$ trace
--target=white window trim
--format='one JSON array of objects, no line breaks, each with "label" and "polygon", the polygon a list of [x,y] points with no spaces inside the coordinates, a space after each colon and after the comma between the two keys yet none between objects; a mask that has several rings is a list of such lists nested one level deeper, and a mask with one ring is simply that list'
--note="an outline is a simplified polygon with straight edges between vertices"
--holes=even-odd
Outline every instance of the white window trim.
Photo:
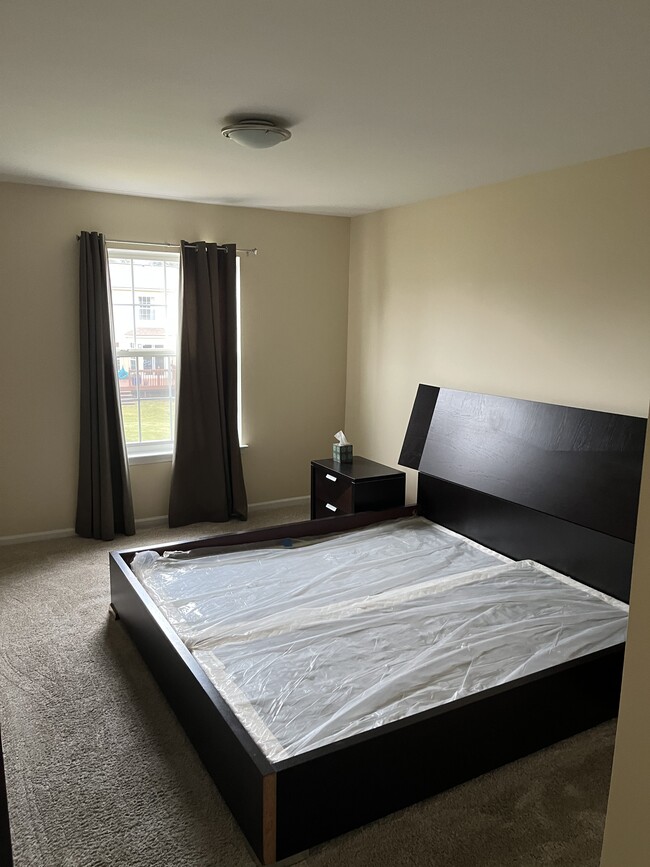
[{"label": "white window trim", "polygon": [[[135,453],[134,451],[129,452],[128,457],[129,465],[134,465],[154,463],[171,463],[173,459],[173,452],[167,443],[161,444],[159,451],[155,450],[156,443],[130,444],[145,447],[147,447],[147,451],[139,452]],[[240,444],[240,450],[245,450],[249,448],[249,444]]]},{"label": "white window trim", "polygon": [[[173,459],[173,453],[169,445],[165,443],[164,450],[158,451],[153,451],[150,447],[156,443],[148,443],[142,444],[131,444],[131,449],[127,455],[129,465],[134,465],[154,463],[171,463]],[[135,452],[132,447],[134,445],[140,445],[149,447],[148,452]]]},{"label": "white window trim", "polygon": [[[171,462],[173,458],[174,440],[168,440],[125,443],[127,457],[129,465],[163,462]],[[143,250],[135,243],[131,245],[106,245],[107,258],[135,258],[156,261],[164,261],[177,263],[182,267],[180,253],[172,252],[164,248],[158,248]],[[147,349],[134,347],[134,349],[113,351],[116,359],[125,358],[147,358],[164,357],[175,358],[178,365],[178,350],[170,353],[169,349]],[[136,298],[146,295],[146,291],[137,290],[132,286],[132,293],[134,308],[138,307]],[[180,306],[181,289],[180,284],[178,296]],[[181,318],[179,310],[178,322],[180,327]],[[177,346],[180,339],[180,332],[177,336]]]}]

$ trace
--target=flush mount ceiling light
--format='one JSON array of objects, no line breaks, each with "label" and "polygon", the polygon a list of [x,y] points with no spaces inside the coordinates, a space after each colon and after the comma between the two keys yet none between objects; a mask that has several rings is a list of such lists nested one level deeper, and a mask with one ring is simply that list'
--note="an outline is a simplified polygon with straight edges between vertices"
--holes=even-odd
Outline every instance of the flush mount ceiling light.
[{"label": "flush mount ceiling light", "polygon": [[267,120],[250,118],[242,120],[238,123],[227,126],[222,129],[223,136],[243,146],[256,149],[268,148],[287,140],[291,137],[290,131]]}]

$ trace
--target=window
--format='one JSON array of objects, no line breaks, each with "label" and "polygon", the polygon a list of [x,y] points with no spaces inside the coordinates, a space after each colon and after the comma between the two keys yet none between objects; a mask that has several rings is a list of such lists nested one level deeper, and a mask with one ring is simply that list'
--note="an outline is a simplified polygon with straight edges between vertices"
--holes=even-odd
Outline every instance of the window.
[{"label": "window", "polygon": [[168,455],[172,452],[175,427],[180,258],[179,253],[117,248],[108,245],[108,257],[113,311],[116,359],[122,417],[129,459],[145,455]]}]

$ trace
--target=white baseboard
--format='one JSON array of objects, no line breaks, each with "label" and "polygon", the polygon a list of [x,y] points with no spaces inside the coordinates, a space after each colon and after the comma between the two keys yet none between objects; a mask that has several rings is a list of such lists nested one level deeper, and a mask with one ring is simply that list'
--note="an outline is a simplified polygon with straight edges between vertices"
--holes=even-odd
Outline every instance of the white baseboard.
[{"label": "white baseboard", "polygon": [[[21,543],[43,541],[60,538],[72,537],[76,534],[74,528],[66,528],[55,530],[29,533],[7,536],[0,536],[0,546]],[[135,523],[136,529],[142,529],[153,527],[166,525],[167,521],[167,516],[157,516],[152,518],[136,519]]]},{"label": "white baseboard", "polygon": [[33,542],[51,539],[70,537],[76,535],[73,528],[62,529],[6,536],[0,536],[0,545],[7,545],[26,542]]},{"label": "white baseboard", "polygon": [[[60,538],[71,537],[75,535],[74,527],[62,529],[6,536],[0,536],[0,546],[21,543],[42,541]],[[249,512],[253,513],[265,509],[273,510],[308,504],[310,500],[309,496],[304,496],[278,500],[262,502],[249,505]],[[167,515],[153,517],[136,519],[135,524],[136,530],[167,525]]]},{"label": "white baseboard", "polygon": [[166,515],[152,517],[135,519],[135,525],[136,531],[139,529],[153,528],[167,525],[168,516]]}]

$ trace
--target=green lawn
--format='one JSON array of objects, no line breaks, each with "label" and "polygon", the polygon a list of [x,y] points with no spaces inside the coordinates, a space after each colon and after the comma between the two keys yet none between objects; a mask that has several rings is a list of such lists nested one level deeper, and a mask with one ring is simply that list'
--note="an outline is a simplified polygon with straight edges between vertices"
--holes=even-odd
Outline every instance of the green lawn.
[{"label": "green lawn", "polygon": [[[161,440],[167,440],[171,439],[170,424],[170,405],[168,400],[150,400],[142,401],[140,405],[141,409],[142,442]],[[125,433],[127,442],[139,442],[138,419],[138,404],[122,404],[122,411]]]}]

